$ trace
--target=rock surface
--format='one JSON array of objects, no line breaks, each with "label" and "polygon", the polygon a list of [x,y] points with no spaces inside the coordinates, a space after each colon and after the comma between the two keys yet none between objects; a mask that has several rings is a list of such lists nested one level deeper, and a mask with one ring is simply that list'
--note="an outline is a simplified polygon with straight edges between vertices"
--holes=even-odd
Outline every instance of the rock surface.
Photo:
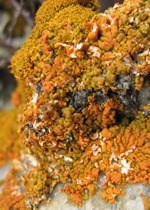
[{"label": "rock surface", "polygon": [[[62,193],[57,195],[56,199],[60,198],[64,203],[66,199],[72,203],[70,208],[90,208],[87,202],[104,204],[100,201],[96,201],[98,196],[107,202],[106,207],[118,200],[117,209],[121,204],[125,210],[129,208],[130,187],[127,196],[124,201],[119,201],[119,197],[125,194],[125,186],[138,183],[149,184],[150,180],[149,174],[150,170],[149,160],[150,156],[150,118],[149,113],[150,109],[149,90],[150,82],[149,77],[150,73],[149,56],[149,21],[150,17],[149,8],[149,1],[141,0],[137,1],[125,0],[123,4],[117,4],[103,13],[99,13],[99,6],[98,1],[85,1],[84,5],[79,4],[77,0],[62,0],[56,1],[46,0],[38,12],[36,18],[36,24],[31,34],[19,51],[13,56],[11,65],[12,71],[18,82],[18,87],[11,97],[16,107],[16,114],[18,121],[15,127],[19,128],[18,141],[22,143],[23,148],[19,151],[20,157],[14,160],[13,166],[4,184],[4,189],[0,197],[0,204],[4,209],[11,208],[38,209],[41,204],[49,201],[56,187],[61,184],[61,191],[67,194],[67,199]],[[137,192],[134,202],[130,201],[130,205],[134,208],[137,202],[142,210],[143,204]],[[104,173],[104,178],[99,191],[99,178]],[[56,205],[55,198],[50,205]],[[11,187],[7,187],[11,181]],[[111,208],[115,208],[112,204]]]}]

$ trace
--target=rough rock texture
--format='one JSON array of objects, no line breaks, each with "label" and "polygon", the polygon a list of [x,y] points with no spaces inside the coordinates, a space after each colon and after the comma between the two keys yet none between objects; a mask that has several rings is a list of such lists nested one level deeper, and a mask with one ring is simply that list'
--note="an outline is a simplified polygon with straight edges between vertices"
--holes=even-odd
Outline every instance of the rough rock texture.
[{"label": "rough rock texture", "polygon": [[[4,192],[0,198],[0,204],[6,209],[11,207],[18,208],[18,206],[29,209],[35,209],[39,207],[40,203],[48,201],[52,192],[59,183],[63,183],[62,191],[68,195],[68,199],[76,205],[81,206],[98,191],[99,176],[104,172],[105,178],[99,196],[110,204],[115,202],[118,195],[124,195],[123,187],[129,184],[139,183],[150,184],[149,174],[150,170],[150,118],[149,114],[150,108],[150,97],[149,93],[150,85],[150,59],[149,55],[150,21],[149,0],[125,0],[123,4],[118,4],[103,13],[99,13],[98,1],[88,1],[84,6],[80,5],[77,0],[61,0],[57,1],[47,0],[37,13],[36,24],[31,34],[25,43],[12,59],[12,70],[18,82],[18,87],[13,96],[13,101],[18,107],[18,118],[22,143],[27,147],[26,151],[21,152],[20,159],[15,161],[14,166],[5,183]],[[12,184],[9,189],[8,184],[11,180]]]}]

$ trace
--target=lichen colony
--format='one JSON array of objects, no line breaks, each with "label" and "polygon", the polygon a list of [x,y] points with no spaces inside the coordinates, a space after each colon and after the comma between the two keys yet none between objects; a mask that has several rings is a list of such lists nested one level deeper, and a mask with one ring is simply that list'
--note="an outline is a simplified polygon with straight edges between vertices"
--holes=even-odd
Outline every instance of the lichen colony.
[{"label": "lichen colony", "polygon": [[[23,150],[19,149],[20,157],[14,161],[14,165],[6,181],[3,193],[0,197],[0,204],[5,210],[9,207],[29,209],[38,207],[41,202],[47,202],[53,190],[59,183],[63,183],[62,190],[68,195],[68,199],[77,205],[82,206],[84,202],[98,190],[98,181],[101,174],[105,174],[105,179],[99,196],[110,203],[116,202],[117,196],[124,194],[124,187],[128,184],[141,183],[150,184],[150,115],[150,53],[149,49],[150,31],[150,2],[146,0],[125,0],[123,4],[117,4],[103,13],[99,13],[99,5],[97,1],[87,1],[86,5],[80,5],[77,0],[46,0],[38,12],[36,18],[36,24],[30,36],[18,52],[13,56],[11,65],[12,71],[18,82],[18,86],[12,98],[17,107],[15,112],[18,119],[17,131],[19,128],[18,141],[23,145]],[[13,184],[8,188],[10,182]]]}]

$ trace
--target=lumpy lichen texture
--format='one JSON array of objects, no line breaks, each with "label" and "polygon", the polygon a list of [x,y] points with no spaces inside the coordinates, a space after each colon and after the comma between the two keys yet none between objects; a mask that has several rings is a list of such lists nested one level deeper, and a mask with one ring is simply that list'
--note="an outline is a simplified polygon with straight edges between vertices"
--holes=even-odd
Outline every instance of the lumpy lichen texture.
[{"label": "lumpy lichen texture", "polygon": [[83,5],[79,4],[77,0],[46,0],[38,12],[36,18],[36,24],[30,36],[18,52],[13,56],[11,65],[12,71],[18,82],[18,87],[12,98],[17,107],[18,129],[21,136],[20,140],[26,149],[20,152],[20,158],[14,160],[14,165],[4,184],[4,190],[0,198],[1,209],[37,209],[41,203],[48,202],[53,191],[58,184],[62,186],[61,191],[67,194],[69,200],[76,205],[81,206],[98,191],[99,178],[103,173],[104,179],[99,192],[99,196],[110,204],[114,203],[119,195],[125,195],[124,187],[129,184],[142,183],[146,185],[150,184],[150,105],[150,53],[149,49],[150,31],[150,0],[126,0],[121,4],[116,4],[103,13],[99,13],[99,6],[97,1],[88,1]]}]

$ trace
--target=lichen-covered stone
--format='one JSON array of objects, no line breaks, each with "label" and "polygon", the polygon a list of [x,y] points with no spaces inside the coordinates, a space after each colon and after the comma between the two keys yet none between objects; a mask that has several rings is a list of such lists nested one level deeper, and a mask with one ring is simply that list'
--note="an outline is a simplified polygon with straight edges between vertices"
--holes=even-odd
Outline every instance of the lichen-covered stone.
[{"label": "lichen-covered stone", "polygon": [[31,34],[23,46],[12,58],[12,70],[18,82],[18,88],[15,94],[20,99],[18,103],[20,131],[24,136],[22,141],[28,149],[29,154],[21,157],[16,175],[21,174],[19,181],[23,186],[23,192],[27,208],[36,208],[42,202],[47,202],[56,185],[60,183],[64,184],[62,191],[67,193],[69,199],[79,206],[98,190],[98,181],[101,173],[105,173],[105,178],[100,195],[104,199],[110,203],[115,202],[117,196],[124,194],[123,186],[140,182],[150,184],[149,172],[150,168],[149,160],[150,156],[150,123],[149,110],[150,106],[149,93],[149,78],[150,70],[149,59],[150,55],[148,41],[150,37],[149,16],[149,1],[140,0],[136,1],[125,0],[123,4],[118,4],[103,13],[99,13],[96,1],[90,1],[82,7],[76,0],[65,0],[57,1],[47,0],[37,14],[35,26]]},{"label": "lichen-covered stone", "polygon": [[9,159],[19,158],[19,151],[22,147],[23,150],[23,146],[21,140],[20,142],[21,136],[22,135],[19,135],[17,131],[18,127],[17,116],[17,110],[15,109],[10,110],[0,111],[0,125],[1,129],[0,136],[0,166],[2,166],[7,163],[5,162],[11,160]]}]

